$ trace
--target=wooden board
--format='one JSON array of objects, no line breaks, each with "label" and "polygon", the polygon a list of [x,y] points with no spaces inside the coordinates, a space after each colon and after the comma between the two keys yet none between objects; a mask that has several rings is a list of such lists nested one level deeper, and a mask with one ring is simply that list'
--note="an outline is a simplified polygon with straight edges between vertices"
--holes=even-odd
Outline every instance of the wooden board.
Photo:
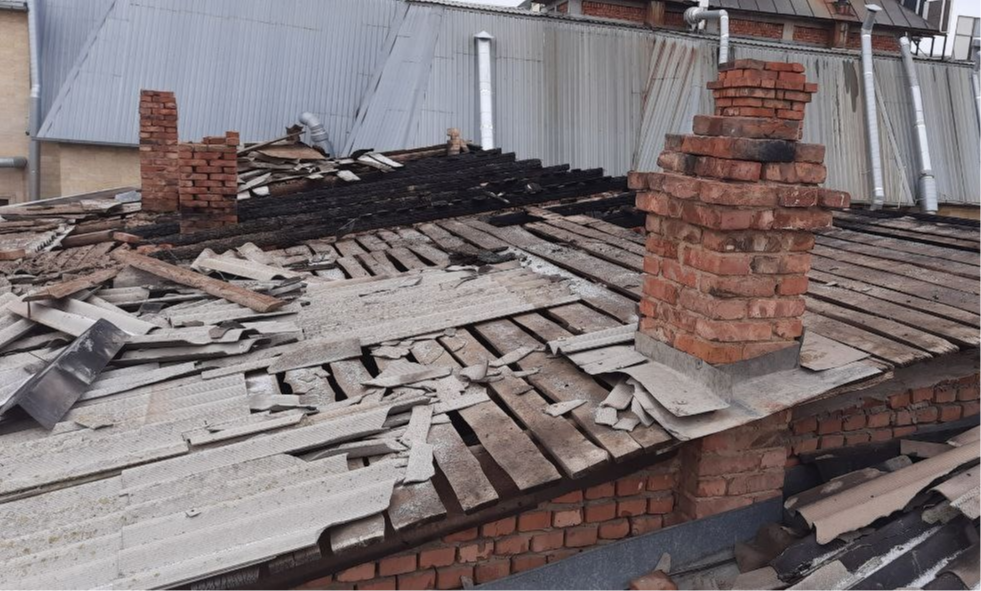
[{"label": "wooden board", "polygon": [[370,275],[356,258],[352,257],[341,257],[337,259],[338,266],[339,265],[350,279],[354,279],[364,277],[369,277]]},{"label": "wooden board", "polygon": [[184,285],[200,289],[211,295],[245,306],[256,312],[262,313],[271,312],[284,306],[286,302],[277,298],[262,294],[222,281],[145,256],[117,248],[112,254],[113,258],[122,263]]},{"label": "wooden board", "polygon": [[580,303],[574,303],[549,309],[546,314],[556,319],[565,328],[575,333],[593,332],[614,327],[621,326],[620,322],[586,306]]},{"label": "wooden board", "polygon": [[911,278],[928,283],[948,287],[959,291],[976,294],[981,293],[981,284],[975,279],[953,275],[945,271],[938,271],[894,260],[889,260],[855,252],[849,252],[817,243],[812,251],[813,254],[835,260]]},{"label": "wooden board", "polygon": [[599,230],[613,236],[639,244],[644,245],[646,241],[645,236],[641,233],[635,232],[628,228],[623,227],[595,218],[583,215],[575,215],[571,216],[566,216],[565,219],[571,222]]},{"label": "wooden board", "polygon": [[453,490],[460,505],[465,512],[469,513],[494,503],[498,498],[498,494],[481,469],[480,465],[451,423],[431,426],[427,442],[433,446],[433,452],[437,463]]},{"label": "wooden board", "polygon": [[446,220],[439,222],[439,225],[445,229],[470,242],[481,248],[492,251],[505,250],[508,246],[506,242],[496,237],[492,227],[477,229],[472,226],[456,220]]},{"label": "wooden board", "polygon": [[[816,244],[846,252],[852,252],[913,265],[924,268],[976,279],[981,277],[978,257],[966,252],[905,241],[872,236],[840,229],[838,232],[816,235]],[[968,259],[976,259],[972,262],[959,262],[957,258]],[[871,243],[862,239],[866,237],[873,239]]]},{"label": "wooden board", "polygon": [[958,347],[949,341],[918,330],[890,319],[858,313],[821,300],[805,297],[808,310],[829,318],[835,319],[860,328],[867,331],[922,349],[935,355],[940,355],[957,351]]},{"label": "wooden board", "polygon": [[409,250],[403,247],[396,247],[388,250],[388,254],[404,267],[408,270],[426,268],[428,265],[422,261]]},{"label": "wooden board", "polygon": [[353,240],[342,240],[335,243],[335,247],[342,257],[354,257],[355,255],[362,254],[366,252],[358,243]]},{"label": "wooden board", "polygon": [[[592,227],[574,223],[567,218],[559,217],[547,220],[547,224],[582,236],[610,244],[628,252],[644,257],[647,253],[644,243],[619,237],[596,229]],[[634,237],[638,236],[632,232],[630,232]]]},{"label": "wooden board", "polygon": [[[608,453],[590,441],[565,417],[549,417],[543,412],[549,403],[523,379],[510,377],[489,384],[491,391],[535,437],[568,477],[576,478],[609,462],[610,458]],[[472,365],[495,359],[495,355],[482,346],[473,335],[466,331],[459,331],[455,336],[439,339],[446,350],[462,363]]]},{"label": "wooden board", "polygon": [[83,290],[90,289],[100,285],[116,276],[120,269],[118,266],[113,268],[101,270],[90,274],[67,281],[60,282],[37,290],[23,297],[22,301],[34,301],[48,299],[60,299]]},{"label": "wooden board", "polygon": [[[489,401],[460,410],[459,415],[472,429],[487,452],[517,486],[522,491],[532,489],[559,479],[560,475],[555,468],[541,453],[527,434],[522,431],[493,401]],[[422,341],[413,346],[413,356],[421,362],[445,367],[460,368],[459,363],[438,344],[431,341]]]},{"label": "wooden board", "polygon": [[391,276],[398,275],[400,272],[386,256],[383,251],[374,251],[363,254],[354,257],[370,270],[373,275]]},{"label": "wooden board", "polygon": [[904,366],[919,361],[930,358],[930,354],[920,350],[833,319],[809,312],[804,315],[803,320],[805,328],[832,340],[845,344],[868,353],[895,365]]},{"label": "wooden board", "polygon": [[[608,392],[591,378],[580,371],[574,364],[563,358],[550,358],[546,353],[536,352],[519,361],[518,365],[522,370],[540,368],[540,372],[526,379],[553,402],[585,399],[587,403],[571,411],[570,415],[584,431],[616,460],[620,461],[641,453],[644,447],[627,433],[613,430],[595,423],[594,416],[599,403],[606,398]],[[541,344],[511,321],[496,321],[475,326],[482,337],[499,351],[510,351],[522,346],[534,346]],[[670,439],[665,433],[664,440]]]},{"label": "wooden board", "polygon": [[544,223],[535,223],[524,226],[527,230],[553,241],[571,244],[599,258],[639,272],[643,272],[643,255],[628,252],[616,246],[597,240],[583,237],[572,232]]}]

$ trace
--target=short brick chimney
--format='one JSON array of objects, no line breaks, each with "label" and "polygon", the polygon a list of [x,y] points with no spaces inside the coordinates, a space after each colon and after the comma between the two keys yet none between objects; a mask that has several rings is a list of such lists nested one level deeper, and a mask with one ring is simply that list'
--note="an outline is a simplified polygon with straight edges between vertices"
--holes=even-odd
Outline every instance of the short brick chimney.
[{"label": "short brick chimney", "polygon": [[237,147],[239,143],[239,133],[230,131],[223,136],[203,138],[202,143],[183,143],[179,145],[179,197],[181,233],[192,233],[197,231],[214,229],[237,223]]},{"label": "short brick chimney", "polygon": [[790,347],[801,335],[811,249],[814,243],[813,230],[832,225],[831,208],[848,207],[849,194],[817,187],[826,177],[823,146],[799,142],[805,106],[818,86],[806,82],[802,64],[737,60],[721,67],[719,80],[707,84],[716,98],[716,116],[695,116],[694,135],[668,135],[658,162],[664,173],[630,173],[630,188],[637,190],[637,207],[647,213],[647,254],[645,260],[640,332],[712,364],[734,363]]},{"label": "short brick chimney", "polygon": [[177,128],[178,120],[177,104],[174,93],[165,91],[141,90],[139,107],[140,127],[140,155],[142,210],[152,212],[176,212],[178,208],[178,132]]}]

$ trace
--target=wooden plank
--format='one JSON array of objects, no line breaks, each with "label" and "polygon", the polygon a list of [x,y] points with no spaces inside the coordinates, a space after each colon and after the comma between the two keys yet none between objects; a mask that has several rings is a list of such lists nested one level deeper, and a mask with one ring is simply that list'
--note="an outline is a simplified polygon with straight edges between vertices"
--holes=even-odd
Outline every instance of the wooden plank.
[{"label": "wooden plank", "polygon": [[613,236],[642,245],[646,242],[645,236],[641,233],[635,232],[628,228],[626,228],[595,218],[583,215],[575,215],[573,216],[566,216],[565,219],[571,222],[599,230]]},{"label": "wooden plank", "polygon": [[833,275],[812,269],[808,275],[812,283],[816,281],[828,285],[838,286],[853,291],[860,292],[873,298],[918,310],[940,317],[952,320],[975,327],[981,326],[981,317],[977,314],[934,301],[913,296],[889,289],[869,285],[860,281],[853,280]]},{"label": "wooden plank", "polygon": [[978,310],[978,299],[976,295],[951,289],[909,277],[902,276],[820,256],[812,255],[812,269],[839,276],[857,280],[873,286],[883,287],[911,295],[953,306],[974,313]]},{"label": "wooden plank", "polygon": [[548,315],[557,319],[562,326],[575,333],[593,332],[621,326],[620,322],[602,313],[592,309],[580,303],[574,303],[552,308],[546,311]]},{"label": "wooden plank", "polygon": [[930,358],[930,354],[920,350],[836,320],[808,312],[804,315],[803,320],[805,328],[827,338],[866,352],[878,358],[899,366],[909,365],[916,362]]},{"label": "wooden plank", "polygon": [[[472,429],[487,452],[504,471],[521,491],[529,490],[559,479],[560,475],[553,465],[544,457],[527,434],[522,430],[491,400],[460,410],[459,415]],[[430,341],[417,343],[413,348],[413,355],[421,362],[444,367],[459,368],[460,364],[438,344]]]},{"label": "wooden plank", "polygon": [[975,279],[952,275],[944,271],[936,271],[892,260],[888,260],[854,252],[848,252],[838,249],[818,244],[812,249],[812,254],[835,260],[915,279],[921,281],[951,288],[959,291],[977,294],[981,293],[981,284]]},{"label": "wooden plank", "polygon": [[349,240],[342,240],[335,243],[335,247],[342,257],[351,257],[368,252],[353,240],[347,239]]},{"label": "wooden plank", "polygon": [[[588,439],[568,420],[562,417],[550,417],[543,412],[549,403],[523,379],[510,376],[488,384],[493,393],[536,438],[568,477],[577,478],[609,462],[609,454]],[[467,331],[458,331],[456,335],[439,339],[444,348],[463,364],[473,365],[497,358]]]},{"label": "wooden plank", "polygon": [[840,321],[891,339],[903,343],[922,349],[935,355],[941,355],[958,351],[957,346],[942,338],[923,332],[890,319],[867,315],[820,300],[812,298],[805,298],[807,309],[829,318],[833,318]]},{"label": "wooden plank", "polygon": [[623,250],[605,242],[583,237],[563,229],[544,223],[534,223],[525,225],[526,229],[534,233],[556,241],[573,245],[599,258],[639,272],[643,272],[643,256]]},{"label": "wooden plank", "polygon": [[862,244],[879,247],[887,250],[905,252],[962,263],[971,266],[977,266],[981,261],[981,253],[967,251],[891,237],[845,229],[837,227],[833,227],[823,231],[820,235]]},{"label": "wooden plank", "polygon": [[482,471],[480,464],[463,441],[451,423],[431,426],[427,442],[432,445],[436,461],[454,492],[464,512],[469,513],[494,503],[498,500],[498,494]]},{"label": "wooden plank", "polygon": [[169,280],[191,287],[199,289],[213,296],[225,299],[243,306],[260,313],[272,312],[284,306],[286,302],[277,298],[262,294],[222,281],[145,256],[133,252],[117,249],[112,254],[113,258],[120,262]]},{"label": "wooden plank", "polygon": [[455,220],[445,220],[437,223],[448,231],[472,243],[481,248],[492,251],[504,250],[508,247],[507,243],[497,238],[492,226],[490,226],[486,229],[478,229],[471,225]]},{"label": "wooden plank", "polygon": [[976,278],[981,277],[979,256],[972,253],[899,240],[880,237],[843,230],[837,230],[816,235],[817,244],[831,248],[912,264],[921,267],[967,277]]},{"label": "wooden plank", "polygon": [[81,277],[47,286],[31,293],[22,298],[23,301],[34,301],[48,299],[60,299],[83,290],[90,289],[100,285],[116,276],[121,267],[113,267],[115,268],[100,270],[95,272]]},{"label": "wooden plank", "polygon": [[[641,256],[645,256],[647,252],[643,243],[638,243],[637,241],[625,239],[591,227],[574,223],[567,218],[554,218],[547,220],[547,224],[587,238],[601,241],[615,246],[621,249]],[[632,232],[630,232],[634,236],[638,236]]]},{"label": "wooden plank", "polygon": [[841,227],[861,232],[897,238],[944,247],[957,248],[963,250],[977,252],[979,247],[976,242],[906,230],[871,224],[860,218],[856,219],[844,218],[840,212],[836,212],[834,223],[835,227]]},{"label": "wooden plank", "polygon": [[419,257],[424,260],[435,266],[446,266],[450,264],[450,258],[448,254],[437,248],[427,243],[407,243],[407,248]]},{"label": "wooden plank", "polygon": [[373,251],[368,253],[357,255],[356,258],[370,270],[373,275],[392,276],[399,274],[400,272],[394,265],[385,255],[384,251]]},{"label": "wooden plank", "polygon": [[[550,358],[545,353],[538,352],[528,355],[517,363],[522,370],[540,369],[538,373],[526,379],[552,402],[586,399],[587,403],[571,411],[570,415],[585,432],[618,462],[643,452],[643,447],[627,433],[615,431],[595,423],[594,416],[599,404],[609,394],[602,387],[564,358]],[[476,325],[475,330],[498,351],[508,351],[523,346],[536,346],[538,342],[512,322],[503,320]]]},{"label": "wooden plank", "polygon": [[338,265],[343,269],[347,276],[349,278],[353,279],[371,276],[357,259],[353,257],[341,257],[337,259]]},{"label": "wooden plank", "polygon": [[952,341],[962,346],[977,347],[981,342],[977,328],[964,325],[901,305],[883,301],[859,292],[813,282],[808,287],[808,295],[855,310],[854,315],[872,315],[896,321],[923,331]]},{"label": "wooden plank", "polygon": [[869,222],[873,225],[906,230],[931,235],[948,237],[975,242],[981,242],[977,229],[934,221],[929,222],[916,220],[915,218],[905,217],[901,218],[874,218]]},{"label": "wooden plank", "polygon": [[457,253],[471,255],[477,255],[481,253],[483,249],[479,249],[465,242],[459,238],[451,234],[441,227],[434,224],[421,224],[416,227],[440,248],[448,253]]},{"label": "wooden plank", "polygon": [[384,241],[373,234],[369,233],[356,235],[354,238],[364,248],[371,252],[380,252],[388,249],[389,247]]},{"label": "wooden plank", "polygon": [[[640,273],[603,260],[575,248],[548,242],[537,237],[522,228],[512,227],[497,228],[497,235],[511,244],[560,267],[571,271],[581,276],[600,283],[616,291],[638,299],[642,293]],[[475,220],[468,220],[468,224],[480,229],[488,226]]]},{"label": "wooden plank", "polygon": [[428,265],[415,256],[411,251],[404,247],[396,247],[390,249],[387,251],[388,255],[396,260],[400,264],[408,270],[427,268]]}]

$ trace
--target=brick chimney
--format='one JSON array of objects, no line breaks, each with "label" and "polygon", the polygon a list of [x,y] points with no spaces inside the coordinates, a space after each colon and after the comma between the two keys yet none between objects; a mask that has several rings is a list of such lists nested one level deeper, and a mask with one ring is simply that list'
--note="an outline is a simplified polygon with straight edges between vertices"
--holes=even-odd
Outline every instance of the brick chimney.
[{"label": "brick chimney", "polygon": [[239,143],[239,132],[227,131],[225,136],[205,137],[201,143],[183,143],[179,145],[179,196],[181,233],[192,233],[197,231],[214,229],[237,223],[237,147]]},{"label": "brick chimney", "polygon": [[140,122],[140,158],[142,202],[142,210],[152,212],[176,212],[178,208],[178,166],[177,159],[178,133],[177,128],[178,116],[175,96],[172,92],[148,90],[141,90],[139,110]]},{"label": "brick chimney", "polygon": [[813,230],[832,225],[831,208],[848,207],[849,194],[817,187],[826,177],[823,146],[800,142],[804,110],[818,86],[806,82],[802,64],[737,60],[721,67],[719,79],[708,84],[716,100],[715,116],[695,116],[692,135],[668,135],[658,162],[664,173],[630,173],[630,188],[637,190],[637,207],[647,213],[647,237],[640,331],[679,350],[713,364],[734,363],[793,346],[801,335],[811,249],[814,243]]}]

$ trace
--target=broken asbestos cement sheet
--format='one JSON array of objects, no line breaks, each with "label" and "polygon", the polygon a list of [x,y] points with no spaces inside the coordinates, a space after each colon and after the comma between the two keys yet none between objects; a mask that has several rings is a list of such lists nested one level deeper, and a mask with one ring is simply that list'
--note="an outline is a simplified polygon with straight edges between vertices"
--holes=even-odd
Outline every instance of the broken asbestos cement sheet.
[{"label": "broken asbestos cement sheet", "polygon": [[587,401],[580,399],[576,399],[574,400],[564,401],[551,404],[544,409],[545,413],[553,417],[559,417],[575,409],[584,404]]},{"label": "broken asbestos cement sheet", "polygon": [[633,344],[637,324],[630,324],[555,340],[547,342],[547,346],[553,354],[567,354],[620,344]]},{"label": "broken asbestos cement sheet", "polygon": [[[679,372],[663,364],[651,362],[646,362],[640,365],[618,369],[619,372],[629,375],[640,385],[666,410],[677,417],[685,417],[707,413],[728,407],[729,403],[711,392],[702,384],[689,379]],[[644,405],[646,409],[650,405]]]},{"label": "broken asbestos cement sheet", "polygon": [[577,353],[567,354],[568,358],[590,375],[596,375],[616,371],[648,362],[648,358],[636,351],[633,346],[619,345],[594,349]]},{"label": "broken asbestos cement sheet", "polygon": [[276,359],[268,368],[267,373],[272,374],[294,369],[323,365],[333,362],[361,356],[361,345],[357,339],[346,339],[342,340],[328,339],[314,339],[302,341]]},{"label": "broken asbestos cement sheet", "polygon": [[361,385],[380,388],[393,388],[423,381],[444,377],[453,372],[451,367],[430,367],[402,360],[392,363],[374,379],[363,381]]},{"label": "broken asbestos cement sheet", "polygon": [[813,332],[805,332],[800,352],[800,365],[813,371],[821,371],[845,365],[869,357],[867,353],[832,340]]}]

